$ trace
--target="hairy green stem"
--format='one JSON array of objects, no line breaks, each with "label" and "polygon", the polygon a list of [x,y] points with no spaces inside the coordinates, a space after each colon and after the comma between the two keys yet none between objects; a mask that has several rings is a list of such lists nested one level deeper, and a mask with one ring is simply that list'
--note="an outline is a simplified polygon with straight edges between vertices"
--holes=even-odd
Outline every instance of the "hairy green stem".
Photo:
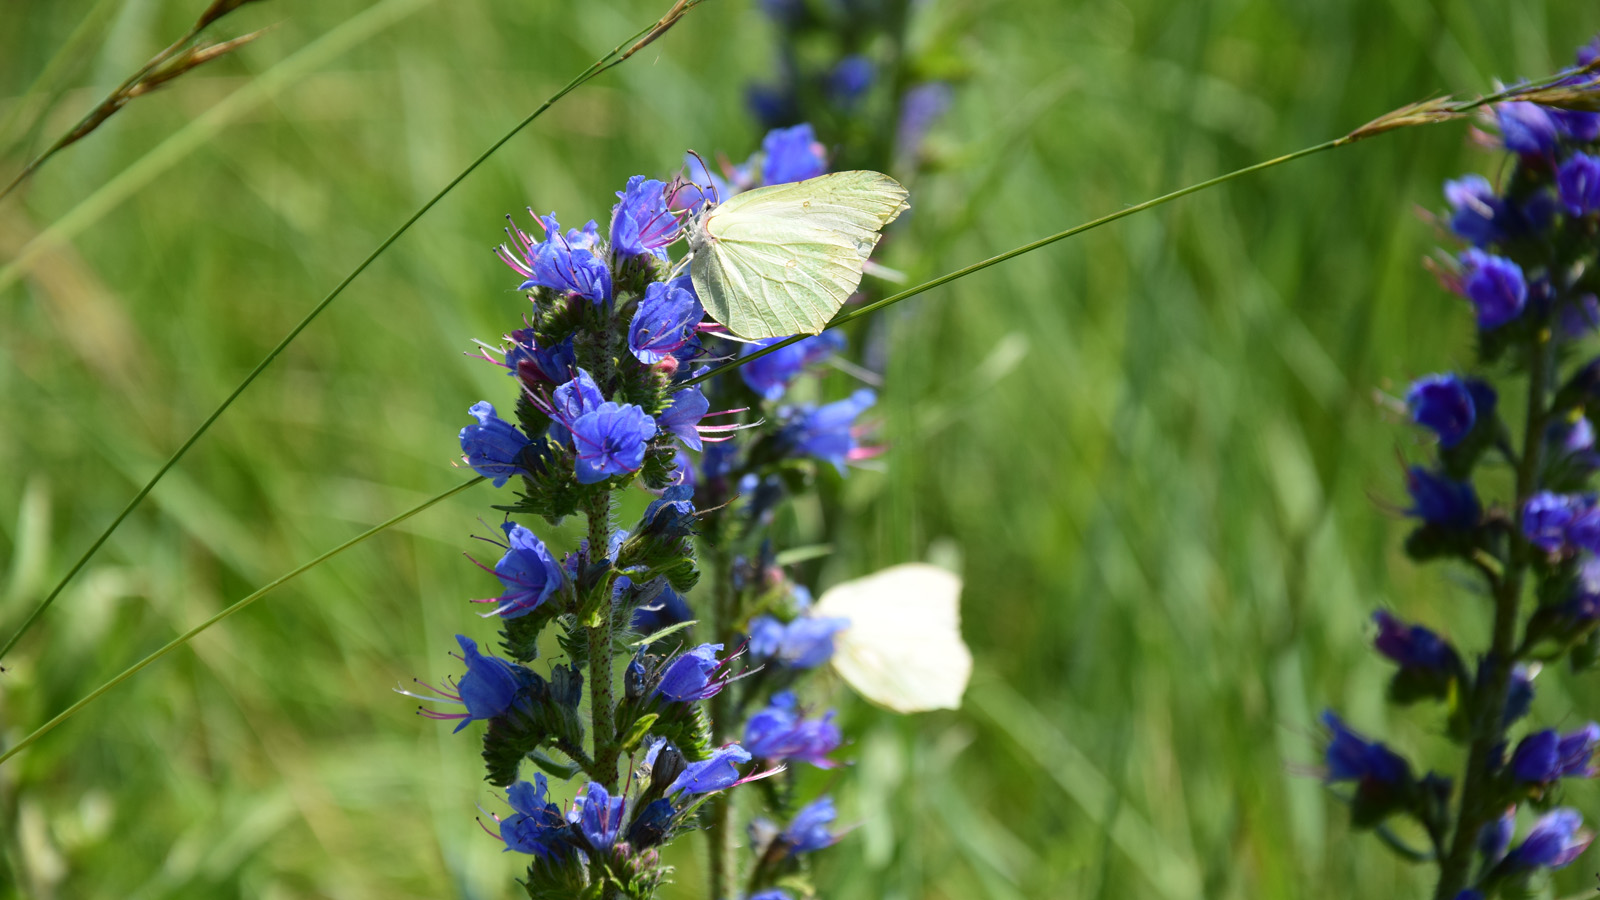
[{"label": "hairy green stem", "polygon": [[[593,763],[599,780],[613,795],[617,790],[619,749],[615,721],[615,699],[613,685],[613,622],[610,608],[611,578],[608,573],[596,581],[592,588],[596,595],[588,599],[592,611],[584,625],[587,639],[592,720]],[[605,556],[610,536],[611,501],[609,494],[600,494],[585,510],[588,526],[588,566],[610,565]]]},{"label": "hairy green stem", "polygon": [[1529,350],[1529,382],[1522,454],[1517,469],[1510,560],[1493,593],[1495,612],[1491,646],[1480,665],[1478,683],[1471,694],[1471,738],[1458,815],[1448,855],[1442,861],[1434,900],[1453,900],[1466,885],[1480,828],[1498,814],[1487,802],[1493,774],[1490,769],[1497,748],[1505,742],[1505,714],[1517,643],[1517,625],[1530,552],[1528,545],[1521,537],[1524,504],[1538,490],[1544,433],[1548,411],[1548,383],[1554,343],[1548,329],[1540,332]]}]

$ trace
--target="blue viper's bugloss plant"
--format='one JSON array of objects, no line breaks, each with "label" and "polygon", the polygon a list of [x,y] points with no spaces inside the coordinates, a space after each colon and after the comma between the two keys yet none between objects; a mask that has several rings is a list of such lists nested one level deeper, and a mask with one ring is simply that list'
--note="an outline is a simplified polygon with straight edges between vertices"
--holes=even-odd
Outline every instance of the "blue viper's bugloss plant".
[{"label": "blue viper's bugloss plant", "polygon": [[[516,495],[500,502],[503,555],[492,565],[478,563],[499,582],[499,594],[478,600],[500,627],[498,656],[459,636],[464,674],[432,690],[429,718],[485,726],[480,750],[489,782],[503,789],[509,810],[492,830],[509,850],[531,857],[522,883],[531,897],[650,897],[668,873],[658,852],[680,834],[714,824],[716,837],[735,832],[723,794],[750,780],[761,781],[770,811],[792,823],[773,839],[782,852],[750,862],[749,892],[799,884],[795,856],[832,844],[833,805],[824,798],[797,811],[795,786],[780,776],[785,765],[831,767],[844,739],[830,712],[812,713],[793,694],[800,676],[827,661],[844,619],[806,616],[809,594],[774,564],[766,528],[776,507],[826,463],[838,469],[868,454],[857,418],[875,399],[869,390],[829,404],[787,402],[796,382],[844,345],[841,337],[821,334],[747,366],[742,378],[688,385],[704,359],[735,357],[740,347],[709,321],[672,251],[694,211],[749,187],[814,177],[828,166],[809,124],[770,132],[757,155],[714,178],[701,167],[697,180],[632,177],[618,194],[609,225],[562,231],[554,215],[535,218],[543,235],[537,241],[512,222],[497,254],[519,277],[529,305],[498,351],[481,357],[507,371],[515,387],[514,415],[504,419],[488,400],[472,404],[458,437],[465,465]],[[587,524],[586,539],[567,553],[556,551],[522,519],[554,521],[577,515]],[[716,641],[690,641],[702,552],[716,560],[716,597],[699,616]],[[636,485],[658,495],[627,530],[614,524],[617,494]],[[737,867],[726,840],[716,851],[712,894],[723,897]],[[563,661],[535,669],[544,636],[553,635]]]},{"label": "blue viper's bugloss plant", "polygon": [[[1420,777],[1401,751],[1355,733],[1330,711],[1327,715],[1326,779],[1349,801],[1353,825],[1371,828],[1401,816],[1418,823],[1430,846],[1406,854],[1440,866],[1436,900],[1520,896],[1548,871],[1571,863],[1591,841],[1577,809],[1547,811],[1513,848],[1519,808],[1548,809],[1561,795],[1563,782],[1594,777],[1600,724],[1565,730],[1521,726],[1533,695],[1531,672],[1562,659],[1581,671],[1600,659],[1594,574],[1600,564],[1600,512],[1592,483],[1594,432],[1590,409],[1600,410],[1600,360],[1592,359],[1600,225],[1600,120],[1592,113],[1518,101],[1497,104],[1487,120],[1509,157],[1496,183],[1481,175],[1467,175],[1444,185],[1450,229],[1466,246],[1439,267],[1442,283],[1468,301],[1476,320],[1481,377],[1430,375],[1413,382],[1405,397],[1410,420],[1431,436],[1433,461],[1407,467],[1408,513],[1420,521],[1405,544],[1413,560],[1453,559],[1472,567],[1491,599],[1491,645],[1465,652],[1439,631],[1378,611],[1375,649],[1397,667],[1390,682],[1390,699],[1401,704],[1440,702],[1447,708],[1447,735],[1465,750],[1464,766],[1453,777],[1430,771]],[[1498,398],[1511,390],[1526,395],[1518,423],[1503,420]],[[1480,476],[1497,465],[1515,473],[1510,490]],[[1576,72],[1567,81],[1588,84],[1596,75]]]}]

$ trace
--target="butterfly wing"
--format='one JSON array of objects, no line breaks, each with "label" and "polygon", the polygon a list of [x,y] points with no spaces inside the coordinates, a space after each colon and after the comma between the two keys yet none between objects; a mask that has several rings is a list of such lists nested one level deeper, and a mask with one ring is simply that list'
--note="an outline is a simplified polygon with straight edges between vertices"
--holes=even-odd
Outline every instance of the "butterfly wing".
[{"label": "butterfly wing", "polygon": [[972,657],[959,632],[959,599],[962,583],[958,576],[932,565],[911,562],[832,587],[816,602],[816,616],[849,618],[851,625],[837,635],[832,665],[849,685],[868,700],[901,713],[958,708],[972,670]]},{"label": "butterfly wing", "polygon": [[707,314],[742,337],[765,338],[819,332],[859,285],[864,265],[881,236],[880,231],[906,208],[907,191],[892,178],[877,172],[852,171],[828,174],[796,183],[764,187],[736,195],[704,215],[691,237],[694,253],[690,275]]}]

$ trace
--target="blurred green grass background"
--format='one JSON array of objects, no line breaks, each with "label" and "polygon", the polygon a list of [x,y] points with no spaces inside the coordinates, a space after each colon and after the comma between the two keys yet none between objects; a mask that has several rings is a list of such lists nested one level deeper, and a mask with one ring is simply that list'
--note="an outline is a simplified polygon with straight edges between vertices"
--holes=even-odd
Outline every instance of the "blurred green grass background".
[{"label": "blurred green grass background", "polygon": [[[1353,833],[1315,776],[1322,706],[1436,765],[1455,765],[1435,710],[1395,713],[1382,700],[1387,669],[1368,651],[1368,614],[1387,605],[1479,646],[1483,607],[1446,569],[1413,567],[1400,556],[1401,456],[1420,458],[1422,443],[1373,398],[1422,373],[1471,364],[1470,319],[1417,265],[1439,239],[1413,207],[1439,207],[1442,179],[1495,166],[1458,124],[1390,135],[1179,202],[917,298],[889,315],[885,471],[856,471],[840,489],[842,539],[818,586],[954,546],[965,562],[964,618],[978,670],[962,711],[896,719],[841,694],[856,762],[834,786],[855,832],[816,866],[823,898],[1422,896],[1430,876]],[[280,22],[265,39],[134,104],[0,205],[0,260],[66,220],[71,239],[35,254],[0,298],[0,623],[17,622],[167,455],[304,312],[415,207],[511,123],[667,3],[627,0],[559,4],[480,0],[273,0],[227,19],[226,34]],[[449,674],[453,633],[492,634],[463,601],[489,587],[462,555],[491,501],[486,487],[465,494],[317,570],[156,665],[0,769],[0,826],[11,893],[31,897],[512,897],[519,864],[475,827],[476,804],[500,808],[480,776],[474,739],[417,718],[394,684]],[[505,212],[530,204],[571,224],[602,215],[629,174],[671,172],[689,147],[742,157],[760,137],[741,105],[744,84],[769,76],[771,31],[750,4],[712,0],[636,59],[562,102],[445,200],[302,336],[137,512],[12,656],[0,687],[0,740],[9,744],[125,666],[273,576],[462,478],[450,465],[468,404],[508,398],[504,376],[462,353],[508,329],[522,308],[511,277],[490,254]],[[1170,189],[1337,135],[1407,101],[1552,71],[1600,26],[1600,11],[1582,2],[1097,2],[928,0],[920,15],[956,42],[972,73],[933,140],[944,168],[914,185],[914,219],[888,261],[919,280]],[[190,22],[201,4],[147,0],[33,0],[0,11],[0,118],[9,112],[76,27],[88,29],[42,132],[52,136]],[[329,58],[180,153],[164,140],[318,40]],[[1593,682],[1544,672],[1535,716],[1568,724],[1597,715]],[[700,845],[690,838],[669,854],[682,876],[665,897],[701,897]],[[1598,863],[1586,857],[1555,880],[1558,896],[1590,891]],[[1578,784],[1570,799],[1595,818],[1600,796]]]}]

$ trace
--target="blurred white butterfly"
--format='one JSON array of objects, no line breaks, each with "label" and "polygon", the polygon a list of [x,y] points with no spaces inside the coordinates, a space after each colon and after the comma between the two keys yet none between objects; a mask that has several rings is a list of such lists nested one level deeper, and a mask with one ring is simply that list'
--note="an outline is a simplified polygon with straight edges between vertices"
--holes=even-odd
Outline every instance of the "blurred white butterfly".
[{"label": "blurred white butterfly", "polygon": [[920,562],[894,566],[869,576],[839,584],[825,592],[815,605],[814,616],[849,618],[850,626],[837,635],[832,665],[852,688],[870,701],[901,713],[959,708],[972,668],[972,655],[962,639],[959,626],[959,598],[963,580],[944,569]]},{"label": "blurred white butterfly", "polygon": [[906,190],[891,177],[872,171],[849,171],[827,174],[798,182],[763,187],[734,195],[700,215],[689,227],[688,240],[693,255],[690,270],[694,286],[706,313],[739,336],[754,339],[819,333],[859,285],[865,264],[881,236],[880,231],[908,207]]}]

